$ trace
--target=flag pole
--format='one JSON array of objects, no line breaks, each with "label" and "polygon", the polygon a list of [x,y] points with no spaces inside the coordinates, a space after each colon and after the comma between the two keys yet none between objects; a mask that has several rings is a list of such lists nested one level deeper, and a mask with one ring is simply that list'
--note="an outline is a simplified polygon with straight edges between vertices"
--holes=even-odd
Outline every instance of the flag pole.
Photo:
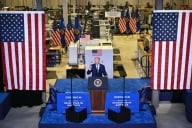
[{"label": "flag pole", "polygon": [[[157,108],[159,107],[159,90],[152,90],[152,103],[156,109]],[[155,8],[156,10],[160,10],[163,9],[163,3],[162,5],[163,1],[164,0],[155,0]]]}]

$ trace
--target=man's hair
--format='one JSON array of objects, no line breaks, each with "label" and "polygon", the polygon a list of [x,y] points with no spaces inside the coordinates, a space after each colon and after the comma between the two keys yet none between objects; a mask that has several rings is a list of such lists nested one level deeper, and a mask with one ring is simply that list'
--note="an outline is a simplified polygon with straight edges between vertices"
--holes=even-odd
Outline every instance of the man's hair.
[{"label": "man's hair", "polygon": [[99,59],[100,61],[100,57],[96,57],[93,59]]}]

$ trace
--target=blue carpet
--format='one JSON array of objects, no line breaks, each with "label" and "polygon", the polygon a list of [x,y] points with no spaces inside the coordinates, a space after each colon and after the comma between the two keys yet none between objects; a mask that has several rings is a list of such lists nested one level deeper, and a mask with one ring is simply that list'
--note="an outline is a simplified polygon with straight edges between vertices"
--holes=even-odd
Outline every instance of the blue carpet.
[{"label": "blue carpet", "polygon": [[110,128],[126,128],[124,127],[131,128],[157,128],[155,119],[154,118],[151,112],[150,108],[148,104],[144,104],[142,108],[143,111],[137,112],[139,113],[135,113],[131,116],[131,120],[127,122],[121,124],[117,124],[108,119],[107,115],[97,115],[89,114],[85,120],[81,123],[80,124],[76,123],[69,122],[64,118],[66,118],[64,114],[60,114],[55,111],[52,111],[52,105],[48,104],[50,105],[47,105],[43,115],[39,123],[39,128],[80,128]]},{"label": "blue carpet", "polygon": [[[132,78],[134,79],[125,79],[125,90],[127,91],[136,92],[144,86],[149,85],[150,85],[150,80],[148,79]],[[73,79],[72,83],[73,91],[76,92],[87,92],[88,90],[88,79]],[[119,78],[117,79],[109,79],[108,82],[108,92],[122,92],[123,90],[123,79]],[[58,79],[55,84],[56,90],[60,92],[70,92],[71,79]]]}]

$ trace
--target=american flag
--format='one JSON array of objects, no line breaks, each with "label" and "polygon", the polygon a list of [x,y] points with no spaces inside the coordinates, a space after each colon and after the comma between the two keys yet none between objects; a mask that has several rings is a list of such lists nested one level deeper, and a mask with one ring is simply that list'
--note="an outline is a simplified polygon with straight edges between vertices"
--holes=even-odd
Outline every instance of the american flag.
[{"label": "american flag", "polygon": [[8,90],[18,89],[19,90],[45,90],[46,82],[46,56],[45,52],[46,48],[45,43],[45,16],[44,12],[36,11],[32,12],[28,11],[9,11],[7,12],[0,12],[0,45],[2,53],[3,71],[3,76],[5,85]]},{"label": "american flag", "polygon": [[81,35],[80,42],[85,42],[90,41],[90,35],[84,34],[85,35]]},{"label": "american flag", "polygon": [[52,30],[51,36],[53,44],[52,46],[61,46],[61,41],[60,32],[59,28],[56,28]]},{"label": "american flag", "polygon": [[159,90],[173,90],[192,89],[192,78],[191,80],[192,74],[192,39],[191,41],[192,35],[192,11],[177,11],[169,11],[165,10],[167,11],[154,11],[153,18],[153,31],[152,54],[152,58],[151,77],[151,81],[152,89]]},{"label": "american flag", "polygon": [[102,56],[102,49],[98,49],[96,50],[92,50],[92,56]]},{"label": "american flag", "polygon": [[123,33],[126,31],[126,22],[125,18],[120,18],[119,21],[118,25],[119,27],[120,32]]},{"label": "american flag", "polygon": [[136,24],[137,23],[136,18],[130,18],[129,21],[129,27],[132,33],[136,33],[137,29]]},{"label": "american flag", "polygon": [[75,38],[74,33],[74,29],[70,28],[72,29],[66,29],[65,32],[65,40],[67,44],[67,47],[69,45],[72,40],[73,42]]},{"label": "american flag", "polygon": [[74,31],[72,23],[71,17],[69,17],[68,20],[67,28],[65,32],[65,39],[68,46],[72,40],[73,42],[75,39]]}]

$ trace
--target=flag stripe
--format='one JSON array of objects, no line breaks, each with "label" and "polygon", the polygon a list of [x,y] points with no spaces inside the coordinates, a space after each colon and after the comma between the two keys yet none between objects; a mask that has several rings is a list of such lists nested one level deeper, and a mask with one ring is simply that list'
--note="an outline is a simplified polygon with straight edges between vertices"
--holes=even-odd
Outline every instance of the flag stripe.
[{"label": "flag stripe", "polygon": [[192,77],[191,79],[192,75],[192,58],[191,60],[192,56],[192,13],[190,13],[190,18],[191,16],[190,20],[191,24],[190,28],[189,28],[191,33],[189,34],[190,36],[190,40],[189,45],[190,43],[190,49],[189,54],[190,52],[189,59],[190,57],[189,61],[188,72],[187,85],[188,86],[189,86],[191,90],[192,88]]},{"label": "flag stripe", "polygon": [[174,89],[174,79],[172,78],[175,78],[175,74],[176,70],[175,72],[176,68],[175,70],[176,64],[176,62],[175,64],[177,50],[176,49],[176,41],[173,41],[173,55],[172,53],[173,57],[172,60],[169,61],[172,61],[172,72],[170,76],[171,83],[170,88],[170,89]]},{"label": "flag stripe", "polygon": [[185,24],[185,19],[186,15],[184,14],[182,14],[181,29],[181,34],[177,34],[180,35],[180,39],[179,42],[180,40],[179,44],[178,42],[176,43],[181,45],[177,48],[179,48],[178,51],[179,49],[178,62],[178,66],[177,70],[178,68],[177,72],[178,70],[175,82],[176,86],[175,85],[176,88],[174,89],[180,89],[179,84],[180,86],[179,82],[180,84],[181,70],[182,64],[181,66],[182,62],[183,57],[182,59],[183,45],[184,36],[184,32],[185,26],[184,28]]},{"label": "flag stripe", "polygon": [[[12,58],[12,51],[13,53],[11,45],[9,42],[8,47],[8,51],[11,51],[9,52],[8,53],[9,57],[8,57],[10,64],[11,65],[13,65]],[[13,78],[14,74],[13,69],[15,67],[11,66],[9,66],[10,70],[10,78]],[[15,79],[11,79],[11,84],[14,85],[15,81]],[[14,88],[15,89],[17,89],[15,85]]]},{"label": "flag stripe", "polygon": [[71,41],[74,41],[75,38],[74,33],[74,29],[70,29],[70,31]]},{"label": "flag stripe", "polygon": [[70,36],[70,34],[68,29],[66,29],[65,32],[65,36],[66,44],[69,45],[70,43],[70,39],[71,41]]},{"label": "flag stripe", "polygon": [[129,26],[132,33],[136,33],[137,29],[136,24],[136,18],[130,18],[129,22]]},{"label": "flag stripe", "polygon": [[160,84],[161,86],[161,78],[160,80],[161,76],[162,71],[161,73],[161,67],[160,69],[162,62],[162,42],[159,42],[159,45],[156,43],[157,46],[159,50],[158,49],[159,53],[159,57],[158,64],[157,70],[158,68],[157,72],[158,70],[157,76],[157,80],[159,84],[157,85],[159,89],[160,88],[161,88]]},{"label": "flag stripe", "polygon": [[46,38],[45,33],[45,15],[41,16],[40,14],[39,16],[39,33],[43,33],[40,35],[39,36],[39,76],[38,74],[39,80],[39,84],[38,82],[39,88],[37,89],[42,90],[43,90],[43,85],[46,85],[46,73],[45,75],[46,71],[46,68],[42,68],[42,67],[46,67],[46,59],[45,55],[46,56],[45,52],[42,51],[46,51],[45,45],[42,45],[45,43],[43,39],[45,39]]},{"label": "flag stripe", "polygon": [[[24,43],[20,44],[22,45],[22,48],[20,52],[21,52],[22,58],[23,62],[22,60],[23,68],[20,70],[22,70],[23,76],[23,86],[20,86],[20,90],[26,90],[27,80],[28,76],[27,78],[28,73],[27,75],[28,70],[27,65],[29,61],[29,55],[27,58],[28,52],[26,52],[27,44],[28,46],[27,42],[24,46]],[[27,36],[29,35],[27,35],[25,36],[25,38],[26,40],[26,37]],[[25,33],[26,35],[27,33],[26,31]]]},{"label": "flag stripe", "polygon": [[17,84],[17,88],[20,88],[18,87],[19,83],[19,76],[18,71],[19,73],[19,60],[17,59],[16,58],[20,58],[18,56],[18,43],[15,44],[15,49],[14,54],[15,52],[15,58],[14,57],[15,62],[16,74],[17,75],[13,77],[16,77]]},{"label": "flag stripe", "polygon": [[[182,31],[182,24],[178,24],[177,38],[176,45],[176,49],[175,53],[176,51],[175,64],[175,73],[174,71],[175,75],[174,73],[174,79],[172,76],[172,78],[174,81],[173,85],[173,89],[177,89],[177,87],[178,81],[177,83],[178,75],[179,61],[180,50],[181,52],[180,47],[181,35],[178,33]],[[180,14],[178,20],[181,20],[177,22],[181,23],[182,22],[182,18]]]},{"label": "flag stripe", "polygon": [[[166,40],[165,42],[164,40],[164,51],[165,53],[163,58],[165,58],[164,61],[164,71],[167,72],[168,72],[168,66],[169,62],[168,64],[169,56],[169,45]],[[166,85],[167,81],[167,77],[168,78],[164,73],[163,76],[163,80],[164,78],[163,82],[162,86],[164,86],[160,88],[166,88],[167,90],[167,87],[163,85]]]},{"label": "flag stripe", "polygon": [[71,41],[74,41],[74,33],[73,29],[66,29],[65,32],[65,39],[67,46],[69,45]]},{"label": "flag stripe", "polygon": [[189,14],[189,21],[188,19],[189,23],[188,22],[189,26],[188,35],[189,36],[185,37],[187,39],[186,50],[186,62],[184,71],[185,73],[183,77],[184,77],[183,80],[184,78],[183,82],[184,80],[184,88],[190,88],[188,87],[187,86],[187,79],[191,79],[189,78],[188,77],[188,71],[189,73],[188,68],[190,62],[189,61],[190,57],[189,59],[190,55],[190,46],[191,36],[192,22],[192,15]]},{"label": "flag stripe", "polygon": [[30,51],[28,52],[32,54],[29,54],[29,64],[27,66],[30,68],[28,69],[32,72],[27,76],[28,78],[28,80],[26,84],[27,84],[26,88],[28,89],[26,90],[31,90],[33,85],[32,86],[33,82],[33,72],[35,71],[32,70],[33,66],[33,62],[34,64],[33,59],[33,43],[32,38],[33,40],[33,34],[32,36],[33,33],[31,29],[32,25],[31,19],[32,19],[31,15],[28,16],[28,22],[29,20],[28,25],[28,30],[29,34],[28,32],[29,38],[28,36],[29,41],[31,41],[31,43],[29,43],[29,45],[27,51]]},{"label": "flag stripe", "polygon": [[166,73],[167,71],[168,75],[166,78],[167,85],[166,89],[170,90],[171,88],[171,77],[172,73],[171,75],[172,71],[172,65],[173,67],[172,62],[173,62],[172,59],[173,61],[173,56],[172,56],[174,52],[173,51],[173,41],[171,41],[168,45],[168,42],[165,43],[167,43],[167,47],[168,47],[166,51],[168,50],[168,56],[167,54],[168,58],[165,59],[168,61],[167,64],[168,65],[167,68]]},{"label": "flag stripe", "polygon": [[188,28],[189,26],[189,13],[186,13],[186,19],[185,17],[186,21],[185,19],[184,29],[184,33],[186,33],[182,35],[185,36],[183,38],[183,42],[182,40],[183,44],[182,58],[181,67],[181,71],[180,76],[181,74],[179,88],[181,89],[185,89],[183,87],[187,85],[184,85],[184,77],[186,73],[185,71],[185,67],[188,63],[187,56],[186,58],[187,51],[186,53],[187,49],[187,43],[188,41],[187,40],[188,36],[189,32],[188,34],[189,30]]},{"label": "flag stripe", "polygon": [[[34,85],[35,87],[36,81],[36,54],[35,56],[36,51],[36,47],[35,42],[36,44],[35,39],[35,35],[36,37],[35,33],[35,29],[37,28],[31,29],[32,31],[32,58],[31,62],[32,62],[31,68],[32,72],[32,82],[31,80],[32,84],[30,87],[30,90],[33,90]],[[31,27],[37,25],[34,23],[36,22],[35,19],[34,15],[33,14],[31,18],[31,23],[32,23],[31,26]],[[34,21],[33,23],[32,21]]]},{"label": "flag stripe", "polygon": [[51,37],[53,42],[55,46],[61,46],[61,43],[60,30],[58,29],[54,30],[52,30],[52,34]]},{"label": "flag stripe", "polygon": [[155,70],[153,69],[157,68],[155,66],[155,61],[156,63],[155,58],[155,51],[157,51],[155,48],[154,42],[153,42],[151,47],[152,49],[151,53],[152,51],[151,59],[151,63],[152,61],[151,66],[151,71],[150,69],[151,73],[150,72],[151,76],[152,79],[150,80],[152,85],[151,88],[153,89],[158,88],[156,86],[157,84],[155,82],[156,79],[155,74]]},{"label": "flag stripe", "polygon": [[118,24],[120,32],[122,33],[126,31],[126,22],[125,18],[120,18],[119,20],[119,24]]},{"label": "flag stripe", "polygon": [[23,89],[23,77],[24,77],[22,73],[23,73],[23,62],[22,55],[23,57],[22,52],[22,44],[20,43],[18,43],[18,59],[19,57],[18,61],[19,59],[18,63],[19,67],[18,66],[19,71],[19,75],[18,79],[19,81],[20,89]]},{"label": "flag stripe", "polygon": [[34,73],[35,77],[34,77],[36,80],[36,82],[34,82],[33,89],[34,90],[37,88],[39,88],[39,79],[37,78],[39,78],[39,70],[40,72],[39,67],[39,53],[40,55],[39,49],[40,51],[39,42],[39,38],[38,33],[39,29],[40,25],[39,27],[39,21],[38,23],[39,19],[39,18],[37,14],[35,14],[35,21],[34,19],[35,23],[35,29],[36,27],[35,32],[35,46],[36,44],[35,48],[39,48],[34,50],[36,50],[35,53],[36,51],[35,61],[36,59],[35,66],[36,70],[33,70],[37,72],[38,72],[38,73]]},{"label": "flag stripe", "polygon": [[162,53],[161,52],[162,56],[161,61],[161,65],[162,67],[160,73],[161,71],[161,81],[160,84],[161,82],[160,87],[162,90],[164,87],[165,78],[165,74],[162,72],[165,72],[165,62],[166,48],[166,42],[164,41],[160,43],[162,44],[162,45],[161,49]]},{"label": "flag stripe", "polygon": [[[29,90],[29,74],[30,76],[29,71],[29,62],[30,58],[29,53],[31,52],[27,49],[29,49],[29,43],[25,43],[25,45],[23,41],[22,46],[23,44],[23,50],[21,51],[26,51],[22,53],[24,54],[23,57],[24,59],[22,60],[26,60],[24,62],[25,67],[24,74],[25,72],[24,76],[25,74],[24,78],[25,77],[24,81],[24,85],[25,85],[23,89],[24,90]],[[29,19],[27,14],[25,12],[24,17],[25,19],[27,16],[27,20],[24,20],[24,24],[26,24],[25,29],[25,42],[29,42],[31,34],[28,29],[30,27],[29,24],[31,23]]]},{"label": "flag stripe", "polygon": [[9,53],[12,51],[8,52],[9,51],[7,42],[6,44],[2,44],[4,45],[4,50],[3,48],[2,53],[5,53],[3,57],[1,58],[5,58],[5,61],[2,62],[6,62],[5,63],[4,67],[6,67],[5,70],[6,70],[4,74],[5,77],[6,75],[5,80],[5,85],[8,84],[7,89],[12,89],[12,85],[11,87],[12,83],[11,74],[11,70],[9,66],[10,66]]},{"label": "flag stripe", "polygon": [[[192,47],[191,43],[192,45],[192,41],[191,39],[189,44],[190,44],[189,58],[188,72],[187,83],[186,81],[187,85],[186,83],[187,87],[190,87],[188,88],[192,89],[192,77],[191,79],[192,75],[192,58],[191,60],[192,56]],[[192,31],[189,35],[190,35],[190,40],[192,36]],[[189,28],[191,32],[192,30],[192,24],[190,28]],[[192,18],[192,15],[190,12],[190,18],[191,16]],[[190,22],[192,22],[191,17],[190,19]]]},{"label": "flag stripe", "polygon": [[14,80],[14,83],[12,84],[14,84],[16,89],[18,89],[18,86],[17,77],[18,79],[17,74],[16,62],[15,58],[16,60],[16,56],[15,53],[16,55],[15,51],[16,53],[15,48],[16,45],[13,43],[11,43],[11,47],[12,55],[11,57],[12,61],[11,61],[13,66],[12,70],[13,74],[14,78],[13,76]]},{"label": "flag stripe", "polygon": [[45,15],[43,15],[43,19],[42,26],[43,30],[42,28],[42,35],[43,37],[42,42],[43,48],[42,46],[43,50],[42,48],[43,56],[43,61],[44,59],[43,64],[43,66],[44,68],[45,67],[44,69],[43,67],[43,74],[42,78],[43,76],[42,80],[43,80],[42,87],[43,88],[39,90],[44,90],[46,85],[46,50],[46,45],[43,45],[45,41],[46,37],[46,35],[45,31],[46,33],[45,28]]}]

